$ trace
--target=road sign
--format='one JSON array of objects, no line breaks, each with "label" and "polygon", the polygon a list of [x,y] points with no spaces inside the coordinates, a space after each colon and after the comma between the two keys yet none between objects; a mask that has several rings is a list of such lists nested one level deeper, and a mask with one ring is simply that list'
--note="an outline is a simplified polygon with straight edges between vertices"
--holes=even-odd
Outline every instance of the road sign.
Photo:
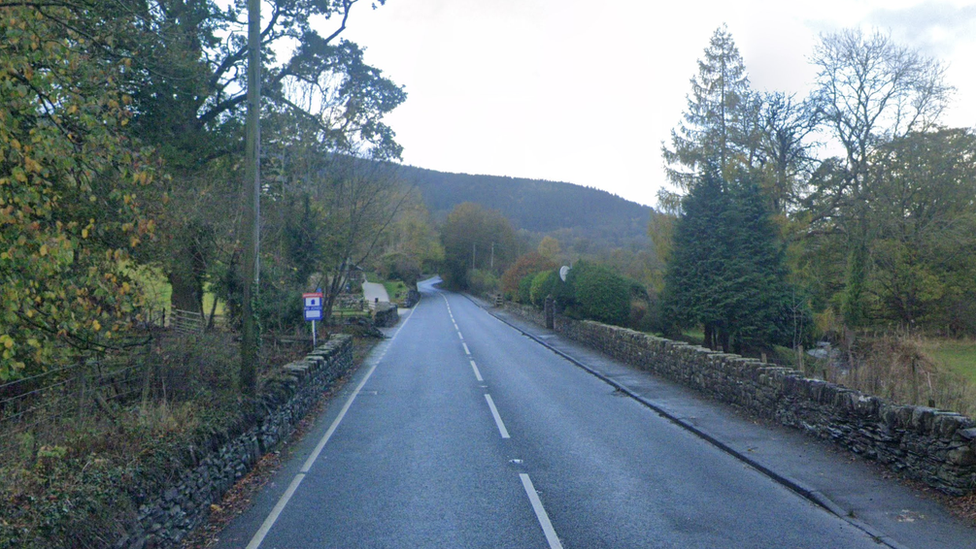
[{"label": "road sign", "polygon": [[303,293],[304,309],[304,317],[306,321],[321,321],[323,318],[322,302],[323,294],[319,292],[315,292],[311,293]]}]

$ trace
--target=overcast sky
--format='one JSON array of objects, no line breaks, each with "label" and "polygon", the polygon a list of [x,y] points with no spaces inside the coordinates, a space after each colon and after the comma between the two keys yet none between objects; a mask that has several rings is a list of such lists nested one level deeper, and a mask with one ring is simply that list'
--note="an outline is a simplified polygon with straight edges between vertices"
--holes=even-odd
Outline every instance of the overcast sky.
[{"label": "overcast sky", "polygon": [[754,89],[806,94],[815,73],[807,61],[821,32],[856,26],[886,30],[902,45],[914,47],[949,64],[948,81],[958,89],[944,122],[950,126],[976,127],[976,6],[963,1],[835,0],[802,1],[726,0],[685,0],[663,3],[635,0],[387,0],[387,5],[371,11],[367,0],[362,0],[352,12],[345,37],[367,48],[365,59],[407,90],[408,100],[387,118],[404,148],[403,163],[443,171],[548,179],[599,188],[643,204],[654,205],[657,191],[665,183],[659,148],[682,115],[697,63],[715,30],[725,22],[742,55]]}]

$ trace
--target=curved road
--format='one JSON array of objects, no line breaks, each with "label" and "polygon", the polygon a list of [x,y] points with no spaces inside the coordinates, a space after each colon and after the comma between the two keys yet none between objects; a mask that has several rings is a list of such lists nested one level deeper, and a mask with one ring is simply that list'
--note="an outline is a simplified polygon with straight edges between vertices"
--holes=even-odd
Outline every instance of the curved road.
[{"label": "curved road", "polygon": [[461,296],[437,290],[428,283],[421,285],[423,299],[369,358],[367,363],[328,409],[319,427],[249,510],[223,532],[220,547],[231,548],[524,548],[715,547],[875,548],[880,546],[863,533],[627,397],[622,399],[609,386],[507,326]]}]

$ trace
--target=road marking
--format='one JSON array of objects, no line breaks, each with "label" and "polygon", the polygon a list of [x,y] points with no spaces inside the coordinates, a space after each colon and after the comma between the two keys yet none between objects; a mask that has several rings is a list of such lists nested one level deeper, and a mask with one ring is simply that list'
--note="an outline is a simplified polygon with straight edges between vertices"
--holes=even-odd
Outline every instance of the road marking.
[{"label": "road marking", "polygon": [[289,486],[248,544],[245,549],[258,549],[288,503],[302,482],[345,416],[352,404],[379,364],[383,359],[392,344],[409,321],[414,316],[412,311],[397,330],[379,356],[373,361],[371,366],[362,380],[353,392],[321,440],[303,465],[300,472],[296,474]]},{"label": "road marking", "polygon": [[463,341],[464,340],[463,336],[460,331],[456,332],[458,333],[459,339]]},{"label": "road marking", "polygon": [[462,344],[464,348],[466,354],[470,356],[471,354],[471,353],[466,343],[462,342]]},{"label": "road marking", "polygon": [[510,436],[504,424],[492,399],[489,394],[484,394],[485,397],[488,404],[501,436],[504,439],[509,439]]},{"label": "road marking", "polygon": [[478,382],[482,382],[484,381],[478,368],[475,362],[476,361],[471,360],[470,363],[473,369],[475,375]]},{"label": "road marking", "polygon": [[562,545],[556,534],[556,533],[528,474],[520,473],[519,476],[535,513],[549,545],[550,549],[562,549]]}]

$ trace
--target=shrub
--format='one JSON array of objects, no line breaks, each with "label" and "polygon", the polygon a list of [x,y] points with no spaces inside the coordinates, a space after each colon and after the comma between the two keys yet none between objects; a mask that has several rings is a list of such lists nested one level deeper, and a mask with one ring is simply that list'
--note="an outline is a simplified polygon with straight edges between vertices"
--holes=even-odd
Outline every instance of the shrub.
[{"label": "shrub", "polygon": [[532,279],[530,290],[530,299],[532,304],[540,308],[544,307],[545,299],[547,295],[555,295],[556,291],[555,282],[559,282],[558,275],[553,271],[544,271],[535,275]]},{"label": "shrub", "polygon": [[524,276],[519,282],[516,302],[517,301],[522,304],[531,304],[531,286],[535,275],[531,274]]},{"label": "shrub", "polygon": [[475,294],[485,294],[492,293],[498,290],[499,283],[497,277],[489,271],[477,269],[469,271],[468,276],[469,283],[468,287],[471,292]]},{"label": "shrub", "polygon": [[569,305],[570,312],[575,316],[607,323],[621,325],[627,322],[630,312],[631,288],[626,279],[618,275],[602,265],[581,261],[569,273],[567,283],[572,289],[573,300]]},{"label": "shrub", "polygon": [[555,268],[557,265],[550,260],[542,256],[537,252],[533,251],[523,255],[517,259],[515,263],[502,275],[501,282],[501,288],[508,298],[514,298],[518,293],[521,282],[527,276],[533,276],[537,273]]}]

